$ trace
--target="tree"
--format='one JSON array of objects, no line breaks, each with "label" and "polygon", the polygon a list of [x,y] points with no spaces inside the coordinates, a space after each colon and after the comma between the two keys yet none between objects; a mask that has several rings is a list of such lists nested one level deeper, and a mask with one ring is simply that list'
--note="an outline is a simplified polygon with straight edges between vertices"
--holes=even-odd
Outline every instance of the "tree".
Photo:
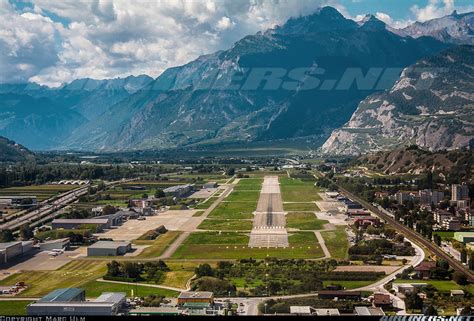
[{"label": "tree", "polygon": [[166,196],[163,190],[159,189],[157,189],[154,196],[156,198],[162,198]]},{"label": "tree", "polygon": [[423,301],[418,295],[416,292],[412,292],[412,293],[406,296],[405,301],[406,307],[409,309],[422,309],[423,305]]},{"label": "tree", "polygon": [[123,271],[126,277],[129,278],[135,279],[139,277],[141,272],[141,269],[140,264],[132,262],[126,262],[121,266],[123,267]]},{"label": "tree", "polygon": [[460,312],[460,315],[463,316],[470,316],[472,315],[474,311],[472,310],[470,306],[468,306],[464,307]]},{"label": "tree", "polygon": [[226,171],[226,175],[229,176],[233,176],[235,173],[235,169],[231,167],[232,168],[228,168]]},{"label": "tree", "polygon": [[462,263],[466,263],[467,261],[467,251],[464,247],[460,252],[460,260]]},{"label": "tree", "polygon": [[428,305],[424,310],[424,315],[427,316],[436,316],[438,315],[437,310],[433,305]]},{"label": "tree", "polygon": [[457,271],[453,273],[453,279],[456,283],[460,285],[464,285],[468,284],[468,281],[466,275],[460,272],[457,272]]},{"label": "tree", "polygon": [[114,214],[118,211],[117,210],[114,206],[110,205],[105,205],[107,206],[103,207],[102,212],[103,215],[107,215]]},{"label": "tree", "polygon": [[117,261],[113,261],[109,263],[107,263],[107,275],[112,276],[120,276],[121,272],[121,266]]},{"label": "tree", "polygon": [[214,275],[214,271],[213,270],[209,264],[205,263],[206,264],[202,264],[195,268],[195,274],[198,276],[196,277],[212,276]]},{"label": "tree", "polygon": [[11,242],[15,240],[15,239],[11,230],[6,229],[4,230],[0,230],[0,243],[2,243]]},{"label": "tree", "polygon": [[148,199],[148,195],[149,194],[146,193],[142,194],[142,199]]},{"label": "tree", "polygon": [[34,237],[34,234],[32,230],[29,226],[28,224],[25,224],[21,226],[19,231],[20,235],[20,238],[23,240],[28,240]]}]

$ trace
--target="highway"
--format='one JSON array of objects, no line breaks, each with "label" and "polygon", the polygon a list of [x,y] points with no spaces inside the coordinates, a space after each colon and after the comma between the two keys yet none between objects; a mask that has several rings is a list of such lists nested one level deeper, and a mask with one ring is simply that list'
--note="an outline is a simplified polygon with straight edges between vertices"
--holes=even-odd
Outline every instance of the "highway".
[{"label": "highway", "polygon": [[[56,211],[71,203],[76,201],[80,197],[87,194],[90,184],[88,184],[75,189],[55,196],[47,200],[42,202],[39,208],[27,213],[1,225],[0,226],[0,230],[5,229],[16,230],[25,223],[32,225],[43,222],[56,216]],[[119,183],[123,183],[132,180],[121,180],[119,181],[110,182],[104,183],[108,187]]]},{"label": "highway", "polygon": [[466,275],[470,282],[474,282],[474,273],[458,261],[451,257],[436,245],[429,241],[413,230],[398,222],[388,215],[384,213],[368,202],[348,191],[339,185],[333,180],[331,180],[338,188],[340,192],[353,200],[358,202],[377,216],[392,226],[407,238],[425,247],[438,257],[446,260],[453,269]]}]

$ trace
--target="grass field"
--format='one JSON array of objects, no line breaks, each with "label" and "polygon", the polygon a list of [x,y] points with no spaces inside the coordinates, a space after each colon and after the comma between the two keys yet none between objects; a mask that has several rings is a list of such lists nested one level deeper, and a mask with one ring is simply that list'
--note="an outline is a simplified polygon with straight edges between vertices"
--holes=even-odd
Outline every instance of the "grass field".
[{"label": "grass field", "polygon": [[283,202],[305,202],[316,201],[320,200],[320,196],[318,195],[319,189],[316,188],[313,181],[304,181],[300,179],[296,179],[285,177],[280,177],[280,184]]},{"label": "grass field", "polygon": [[300,232],[294,233],[289,236],[290,247],[286,248],[248,248],[249,236],[242,233],[232,232],[221,233],[211,232],[197,232],[190,235],[174,254],[172,258],[181,259],[236,259],[247,258],[262,259],[267,257],[290,258],[318,258],[324,256],[315,236],[313,232]]},{"label": "grass field", "polygon": [[4,188],[0,189],[0,196],[37,196],[37,200],[40,201],[53,197],[55,195],[71,190],[81,187],[77,185],[29,185],[31,186],[14,187]]},{"label": "grass field", "polygon": [[314,203],[306,203],[300,202],[302,203],[284,203],[284,210],[287,211],[319,211],[319,210],[318,206]]},{"label": "grass field", "polygon": [[256,202],[231,202],[223,201],[209,214],[208,218],[232,219],[252,219],[253,215],[252,213],[256,210],[257,204]]},{"label": "grass field", "polygon": [[198,227],[198,229],[208,230],[212,230],[243,231],[250,231],[253,225],[252,220],[239,220],[231,219],[233,220],[225,219],[205,219]]},{"label": "grass field", "polygon": [[262,186],[263,180],[262,178],[243,178],[241,179],[240,179],[238,184],[234,187],[234,190],[243,190],[256,191],[260,191]]},{"label": "grass field", "polygon": [[0,281],[0,285],[13,285],[18,282],[22,281],[29,287],[20,293],[19,296],[26,297],[40,297],[45,295],[55,289],[59,288],[74,287],[78,287],[83,284],[103,276],[106,271],[106,262],[91,261],[87,261],[74,261],[67,264],[58,270],[52,271],[26,271],[12,275]]},{"label": "grass field", "polygon": [[339,259],[343,259],[347,258],[348,248],[349,244],[348,243],[346,232],[344,227],[339,226],[336,230],[332,231],[325,231],[320,233],[323,237],[326,245],[333,258]]},{"label": "grass field", "polygon": [[164,234],[160,235],[156,240],[134,240],[132,244],[141,245],[151,245],[144,249],[136,258],[148,258],[159,257],[174,240],[179,236],[180,232],[178,231],[169,231]]},{"label": "grass field", "polygon": [[340,285],[346,289],[349,290],[367,286],[371,284],[375,283],[375,281],[366,281],[340,280],[336,280],[332,281],[330,280],[326,280],[322,282],[324,287],[325,287],[329,285]]},{"label": "grass field", "polygon": [[254,191],[233,191],[230,195],[225,198],[225,201],[232,202],[252,202],[256,203],[258,200],[260,192],[256,190]]},{"label": "grass field", "polygon": [[432,235],[439,235],[443,241],[450,239],[452,239],[454,237],[454,233],[456,232],[450,231],[436,231],[432,233],[434,234]]},{"label": "grass field", "polygon": [[26,306],[32,302],[33,301],[0,301],[0,314],[6,316],[19,316],[26,315]]},{"label": "grass field", "polygon": [[95,280],[86,283],[80,286],[86,291],[86,296],[89,298],[95,298],[99,296],[104,292],[124,292],[128,297],[132,297],[132,289],[133,291],[133,296],[146,296],[154,294],[158,296],[173,297],[177,297],[178,292],[160,288],[125,284],[120,284],[103,282],[95,281]]},{"label": "grass field", "polygon": [[290,213],[286,215],[287,227],[292,228],[297,228],[303,230],[316,230],[323,229],[324,224],[329,222],[324,220],[320,220],[312,213]]}]

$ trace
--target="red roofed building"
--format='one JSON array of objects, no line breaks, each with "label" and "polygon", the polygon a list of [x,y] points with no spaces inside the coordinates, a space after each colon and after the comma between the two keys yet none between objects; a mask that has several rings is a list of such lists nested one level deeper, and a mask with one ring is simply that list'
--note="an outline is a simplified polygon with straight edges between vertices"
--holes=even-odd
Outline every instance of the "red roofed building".
[{"label": "red roofed building", "polygon": [[430,261],[422,261],[416,268],[415,266],[415,271],[419,279],[420,278],[425,279],[429,278],[431,273],[431,269],[432,269],[436,267],[436,262]]},{"label": "red roofed building", "polygon": [[391,306],[392,304],[390,295],[381,293],[375,293],[373,302],[374,306],[378,307]]}]

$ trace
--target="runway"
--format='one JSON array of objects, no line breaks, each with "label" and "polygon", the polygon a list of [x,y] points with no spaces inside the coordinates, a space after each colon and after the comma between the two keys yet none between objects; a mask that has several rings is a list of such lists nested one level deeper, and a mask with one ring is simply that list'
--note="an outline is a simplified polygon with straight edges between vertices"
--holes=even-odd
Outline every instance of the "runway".
[{"label": "runway", "polygon": [[254,213],[254,217],[253,228],[250,236],[249,247],[289,247],[288,236],[285,226],[286,226],[286,222],[278,178],[277,176],[265,176],[256,210]]}]

